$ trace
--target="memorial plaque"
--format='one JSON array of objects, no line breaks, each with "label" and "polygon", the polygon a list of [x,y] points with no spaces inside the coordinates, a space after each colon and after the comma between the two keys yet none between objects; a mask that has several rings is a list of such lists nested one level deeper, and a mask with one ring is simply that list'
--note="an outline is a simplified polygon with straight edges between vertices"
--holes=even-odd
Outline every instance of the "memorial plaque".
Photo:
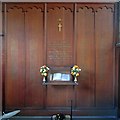
[{"label": "memorial plaque", "polygon": [[69,42],[67,42],[61,41],[63,42],[58,43],[60,42],[48,43],[47,48],[47,61],[48,65],[61,66],[66,66],[67,64],[67,66],[72,64],[72,56],[73,52],[72,47],[73,49],[72,44],[72,43],[68,41]]}]

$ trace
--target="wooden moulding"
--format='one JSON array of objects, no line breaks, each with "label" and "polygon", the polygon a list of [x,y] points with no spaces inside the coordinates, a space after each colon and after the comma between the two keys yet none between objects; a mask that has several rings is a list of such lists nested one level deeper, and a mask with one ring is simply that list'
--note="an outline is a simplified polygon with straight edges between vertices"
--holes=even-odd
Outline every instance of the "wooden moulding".
[{"label": "wooden moulding", "polygon": [[1,0],[1,2],[108,2],[106,3],[113,2],[118,2],[118,0]]},{"label": "wooden moulding", "polygon": [[2,115],[2,36],[3,38],[2,29],[2,3],[0,1],[0,115]]},{"label": "wooden moulding", "polygon": [[53,85],[57,86],[66,85],[64,86],[69,85],[75,86],[73,85],[78,85],[78,83],[72,82],[60,81],[54,81],[50,82],[46,82],[42,84],[45,85]]}]

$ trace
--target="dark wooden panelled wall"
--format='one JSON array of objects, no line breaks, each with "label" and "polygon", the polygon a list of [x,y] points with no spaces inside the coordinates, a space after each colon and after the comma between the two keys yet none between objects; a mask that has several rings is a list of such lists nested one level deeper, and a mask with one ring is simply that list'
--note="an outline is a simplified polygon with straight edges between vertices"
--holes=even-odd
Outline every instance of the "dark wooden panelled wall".
[{"label": "dark wooden panelled wall", "polygon": [[[116,81],[115,76],[115,51],[114,28],[114,4],[110,3],[103,4],[81,3],[12,3],[4,4],[4,29],[5,33],[4,48],[5,57],[4,55],[4,91],[5,89],[4,98],[4,107],[5,111],[19,109],[21,109],[21,115],[49,115],[53,114],[57,112],[70,113],[71,99],[73,102],[73,115],[93,115],[97,113],[100,115],[109,114],[107,115],[115,114],[116,106],[116,89],[115,85]],[[39,72],[39,68],[45,64],[54,67],[70,67],[76,64],[82,69],[81,73],[78,79],[78,85],[73,86],[71,85],[61,85],[57,86],[51,85],[42,85],[42,77]],[[58,26],[59,22],[62,25],[61,30]]]}]

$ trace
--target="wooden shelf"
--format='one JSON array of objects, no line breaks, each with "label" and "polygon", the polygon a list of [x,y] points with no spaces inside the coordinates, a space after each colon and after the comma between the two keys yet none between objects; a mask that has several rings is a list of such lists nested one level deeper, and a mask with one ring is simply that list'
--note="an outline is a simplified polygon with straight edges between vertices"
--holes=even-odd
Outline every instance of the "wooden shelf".
[{"label": "wooden shelf", "polygon": [[78,85],[78,83],[72,82],[60,81],[53,81],[51,82],[52,81],[43,83],[43,85],[52,85],[59,86],[63,85],[68,86],[69,85],[73,86]]}]

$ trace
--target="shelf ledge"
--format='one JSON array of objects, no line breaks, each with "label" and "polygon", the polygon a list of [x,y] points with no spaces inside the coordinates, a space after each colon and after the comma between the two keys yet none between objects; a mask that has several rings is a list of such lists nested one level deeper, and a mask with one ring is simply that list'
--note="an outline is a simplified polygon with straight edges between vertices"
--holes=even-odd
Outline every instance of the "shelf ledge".
[{"label": "shelf ledge", "polygon": [[75,82],[71,82],[59,81],[55,81],[53,82],[46,82],[42,84],[45,85],[52,85],[59,86],[63,85],[68,86],[69,85],[73,86],[78,85],[77,81],[75,84]]}]

